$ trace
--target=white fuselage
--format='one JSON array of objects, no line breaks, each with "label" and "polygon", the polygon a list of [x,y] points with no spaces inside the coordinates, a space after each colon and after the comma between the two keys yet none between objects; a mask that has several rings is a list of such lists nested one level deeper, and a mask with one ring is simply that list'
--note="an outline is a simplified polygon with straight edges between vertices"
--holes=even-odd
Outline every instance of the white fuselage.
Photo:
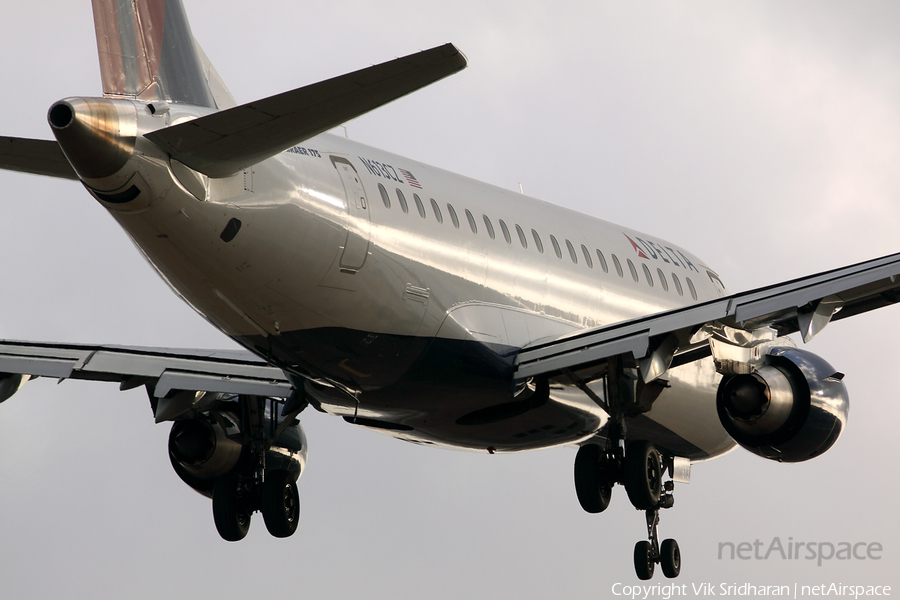
[{"label": "white fuselage", "polygon": [[[230,178],[209,180],[176,163],[174,170],[150,143],[138,138],[134,162],[147,196],[123,206],[103,202],[170,286],[204,317],[238,342],[304,380],[317,408],[410,441],[490,451],[511,451],[574,443],[601,432],[608,416],[579,389],[551,380],[550,401],[537,406],[516,401],[526,382],[513,382],[512,360],[519,349],[589,327],[604,325],[724,295],[719,278],[689,251],[645,234],[325,133]],[[710,358],[670,370],[667,384],[649,412],[630,421],[628,430],[678,454],[699,460],[729,450],[733,443],[719,424],[714,400],[718,378]],[[139,110],[138,131],[157,128],[163,124]],[[602,380],[591,386],[602,395]]]}]

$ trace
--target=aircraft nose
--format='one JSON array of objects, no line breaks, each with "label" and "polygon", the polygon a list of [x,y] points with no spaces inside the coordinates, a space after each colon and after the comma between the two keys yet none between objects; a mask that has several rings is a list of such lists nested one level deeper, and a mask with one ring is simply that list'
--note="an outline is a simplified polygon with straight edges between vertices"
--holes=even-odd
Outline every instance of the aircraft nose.
[{"label": "aircraft nose", "polygon": [[99,98],[68,98],[54,103],[48,111],[48,121],[61,148],[72,166],[81,179],[102,179],[113,175],[119,171],[133,154],[136,132],[136,117],[127,113],[134,113],[134,106],[130,103]]}]

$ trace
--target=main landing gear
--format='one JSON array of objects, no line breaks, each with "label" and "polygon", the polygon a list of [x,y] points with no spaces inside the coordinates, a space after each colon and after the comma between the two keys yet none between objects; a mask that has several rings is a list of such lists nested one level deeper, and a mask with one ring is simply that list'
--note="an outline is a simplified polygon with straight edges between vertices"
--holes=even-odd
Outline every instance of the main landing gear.
[{"label": "main landing gear", "polygon": [[606,450],[597,444],[589,444],[581,447],[576,456],[574,472],[576,492],[582,508],[591,513],[600,513],[608,507],[614,485],[620,482],[625,488],[629,499],[636,509],[645,511],[648,535],[648,540],[639,541],[634,547],[634,567],[639,580],[649,580],[653,576],[656,564],[660,564],[666,577],[673,578],[679,576],[681,565],[681,555],[677,542],[673,539],[665,539],[660,545],[658,532],[659,510],[674,506],[674,481],[662,481],[665,469],[672,473],[672,464],[665,464],[662,456],[652,443],[645,441],[631,441],[626,445],[621,442],[625,437],[614,433],[609,436]]},{"label": "main landing gear", "polygon": [[230,473],[219,478],[214,487],[212,500],[215,525],[221,537],[227,541],[239,541],[246,536],[249,530],[252,512],[258,510],[262,513],[267,529],[272,536],[280,538],[289,537],[296,531],[300,514],[300,504],[297,486],[286,471],[276,471],[268,474],[264,481],[260,482],[255,478],[243,478],[236,473]]},{"label": "main landing gear", "polygon": [[295,417],[307,405],[301,393],[288,399],[280,420],[277,415],[281,405],[274,400],[256,396],[240,396],[242,442],[244,457],[237,467],[217,479],[212,490],[213,515],[218,534],[227,541],[239,541],[247,535],[253,512],[261,512],[267,529],[272,536],[285,539],[297,531],[300,514],[300,499],[296,482],[303,467],[297,456],[301,451],[305,454],[305,441],[299,429],[285,439],[282,434],[291,434]]}]

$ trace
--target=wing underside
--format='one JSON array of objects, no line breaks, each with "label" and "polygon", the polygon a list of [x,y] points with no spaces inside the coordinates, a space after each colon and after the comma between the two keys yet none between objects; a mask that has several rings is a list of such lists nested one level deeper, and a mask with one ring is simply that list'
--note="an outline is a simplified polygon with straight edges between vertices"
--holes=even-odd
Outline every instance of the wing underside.
[{"label": "wing underside", "polygon": [[0,341],[0,373],[53,378],[60,380],[72,379],[117,382],[123,390],[147,385],[155,397],[163,398],[179,391],[227,393],[287,398],[291,393],[291,385],[281,369],[271,367],[251,353],[214,350],[181,350],[152,348]]},{"label": "wing underside", "polygon": [[799,332],[807,342],[831,322],[895,303],[900,299],[900,253],[854,265],[686,307],[581,332],[522,350],[517,357],[515,377],[521,379],[538,376],[551,376],[596,367],[613,357],[620,356],[639,360],[645,380],[653,379],[669,368],[709,356],[713,353],[714,339],[725,339],[734,346],[753,345],[767,338],[759,332],[771,333],[770,338]]}]

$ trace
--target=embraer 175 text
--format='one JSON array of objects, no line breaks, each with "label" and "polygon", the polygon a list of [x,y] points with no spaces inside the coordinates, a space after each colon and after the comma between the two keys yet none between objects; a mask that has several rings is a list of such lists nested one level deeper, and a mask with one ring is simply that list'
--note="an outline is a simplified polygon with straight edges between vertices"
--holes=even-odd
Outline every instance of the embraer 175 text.
[{"label": "embraer 175 text", "polygon": [[667,577],[677,577],[682,562],[677,542],[658,537],[659,510],[672,507],[674,483],[689,481],[691,463],[722,455],[737,444],[766,459],[799,463],[832,447],[846,424],[849,404],[842,373],[785,337],[796,332],[806,343],[832,321],[894,303],[900,283],[899,254],[731,296],[708,263],[674,243],[325,133],[336,126],[465,68],[466,58],[451,43],[239,106],[193,38],[180,0],[92,0],[104,96],[66,98],[50,106],[48,120],[56,141],[0,137],[0,168],[76,180],[115,218],[166,284],[198,313],[248,351],[233,352],[1,341],[0,346],[0,402],[9,398],[32,377],[117,381],[123,390],[145,386],[157,422],[172,421],[168,447],[172,465],[181,480],[211,500],[215,524],[221,537],[234,542],[246,536],[253,513],[260,510],[269,533],[280,538],[295,533],[299,516],[297,481],[305,466],[307,445],[298,417],[307,406],[409,442],[493,453],[575,445],[574,489],[584,511],[606,510],[616,483],[646,516],[647,537],[633,548],[637,576],[648,580],[659,563]]}]

